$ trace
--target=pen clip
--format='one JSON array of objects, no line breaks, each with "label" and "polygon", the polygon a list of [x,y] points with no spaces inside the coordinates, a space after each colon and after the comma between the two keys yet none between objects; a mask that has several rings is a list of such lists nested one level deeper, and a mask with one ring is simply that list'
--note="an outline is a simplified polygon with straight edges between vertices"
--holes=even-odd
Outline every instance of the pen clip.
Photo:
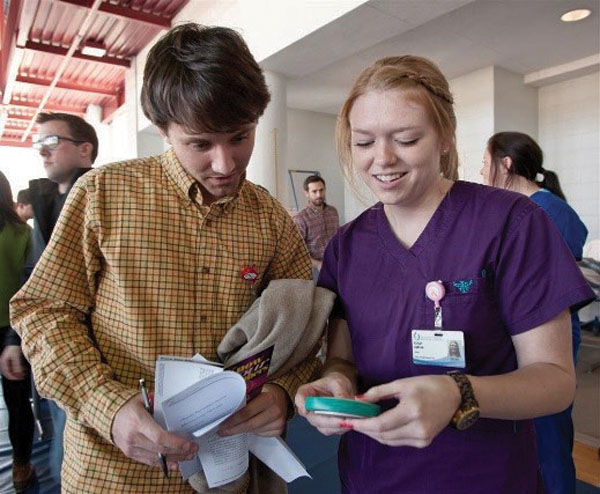
[{"label": "pen clip", "polygon": [[[143,404],[147,412],[151,415],[153,415],[153,412],[150,403],[148,391],[146,386],[145,379],[141,378],[139,381],[139,385],[140,391],[142,398]],[[165,477],[165,478],[169,478],[169,473],[166,461],[165,455],[161,453],[157,454],[160,464],[161,468]]]}]

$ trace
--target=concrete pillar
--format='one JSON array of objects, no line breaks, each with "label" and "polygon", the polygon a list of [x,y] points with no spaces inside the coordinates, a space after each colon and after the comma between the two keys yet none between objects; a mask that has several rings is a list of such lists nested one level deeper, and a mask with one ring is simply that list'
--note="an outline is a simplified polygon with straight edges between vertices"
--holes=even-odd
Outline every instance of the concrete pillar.
[{"label": "concrete pillar", "polygon": [[265,77],[271,96],[271,100],[263,115],[260,119],[257,127],[254,151],[247,170],[247,179],[268,189],[273,196],[280,198],[285,189],[286,169],[285,161],[287,146],[287,105],[286,80],[282,75],[265,70]]}]

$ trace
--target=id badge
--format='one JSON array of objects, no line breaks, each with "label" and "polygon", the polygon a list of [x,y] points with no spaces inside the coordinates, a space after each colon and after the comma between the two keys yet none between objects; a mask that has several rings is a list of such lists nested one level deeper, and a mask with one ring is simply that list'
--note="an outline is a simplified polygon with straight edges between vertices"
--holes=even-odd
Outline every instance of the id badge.
[{"label": "id badge", "polygon": [[461,331],[450,331],[417,329],[412,330],[412,347],[413,363],[416,365],[423,365],[438,366],[458,368],[465,368],[466,362],[465,356],[464,333]]}]

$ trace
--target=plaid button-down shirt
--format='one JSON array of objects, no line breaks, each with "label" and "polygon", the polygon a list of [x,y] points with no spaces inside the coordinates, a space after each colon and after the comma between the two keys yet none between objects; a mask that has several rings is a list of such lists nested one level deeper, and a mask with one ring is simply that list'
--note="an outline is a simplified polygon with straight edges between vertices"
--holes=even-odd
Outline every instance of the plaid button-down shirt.
[{"label": "plaid button-down shirt", "polygon": [[296,214],[293,219],[307,245],[310,257],[317,260],[322,260],[325,249],[329,241],[339,228],[339,218],[337,210],[332,206],[325,204],[324,208],[320,209],[310,205],[307,206]]},{"label": "plaid button-down shirt", "polygon": [[[50,242],[29,281],[11,301],[12,320],[23,339],[23,350],[31,363],[40,393],[57,401],[68,413],[62,483],[63,492],[82,493],[193,492],[178,474],[165,479],[160,470],[129,460],[112,444],[111,429],[116,412],[137,392],[138,380],[143,377],[152,385],[156,358],[161,355],[191,356],[197,352],[214,361],[217,347],[226,331],[247,310],[254,298],[252,287],[240,276],[243,267],[253,267],[261,279],[297,278],[310,279],[311,271],[306,248],[286,210],[267,193],[245,181],[234,198],[225,198],[205,207],[197,183],[185,172],[172,150],[163,155],[103,166],[86,174],[73,187]],[[297,387],[310,379],[318,364],[311,358],[277,381],[293,399]]]}]

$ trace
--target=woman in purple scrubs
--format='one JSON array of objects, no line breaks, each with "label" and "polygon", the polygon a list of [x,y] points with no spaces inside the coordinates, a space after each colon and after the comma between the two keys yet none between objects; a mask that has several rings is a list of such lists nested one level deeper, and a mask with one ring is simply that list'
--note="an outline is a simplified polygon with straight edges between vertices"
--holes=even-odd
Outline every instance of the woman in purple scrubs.
[{"label": "woman in purple scrubs", "polygon": [[[518,192],[528,197],[545,211],[556,226],[574,258],[580,260],[583,254],[583,249],[588,233],[587,229],[577,214],[567,203],[556,174],[543,168],[543,152],[535,141],[528,135],[518,132],[501,132],[492,136],[488,141],[484,155],[481,173],[486,184]],[[571,417],[572,405],[563,411],[534,419],[536,433],[539,463],[545,488],[548,494],[576,494],[576,476],[572,453],[574,434],[573,422]],[[573,356],[575,363],[581,339],[580,332],[580,323],[577,312],[572,312],[571,319]]]},{"label": "woman in purple scrubs", "polygon": [[[534,433],[531,418],[560,411],[572,402],[575,384],[571,347],[569,309],[590,301],[594,296],[552,223],[540,208],[520,194],[457,180],[456,123],[447,81],[433,62],[415,56],[382,58],[361,73],[341,111],[337,131],[338,149],[348,177],[357,174],[381,201],[339,230],[326,249],[319,284],[339,295],[330,321],[328,355],[321,379],[301,387],[295,399],[300,413],[325,434],[344,434],[340,442],[339,463],[343,493],[535,493],[539,485]],[[343,418],[306,412],[305,398],[312,395],[353,398],[381,404],[385,411],[376,418]],[[459,343],[461,359],[447,359],[450,340]]]}]

